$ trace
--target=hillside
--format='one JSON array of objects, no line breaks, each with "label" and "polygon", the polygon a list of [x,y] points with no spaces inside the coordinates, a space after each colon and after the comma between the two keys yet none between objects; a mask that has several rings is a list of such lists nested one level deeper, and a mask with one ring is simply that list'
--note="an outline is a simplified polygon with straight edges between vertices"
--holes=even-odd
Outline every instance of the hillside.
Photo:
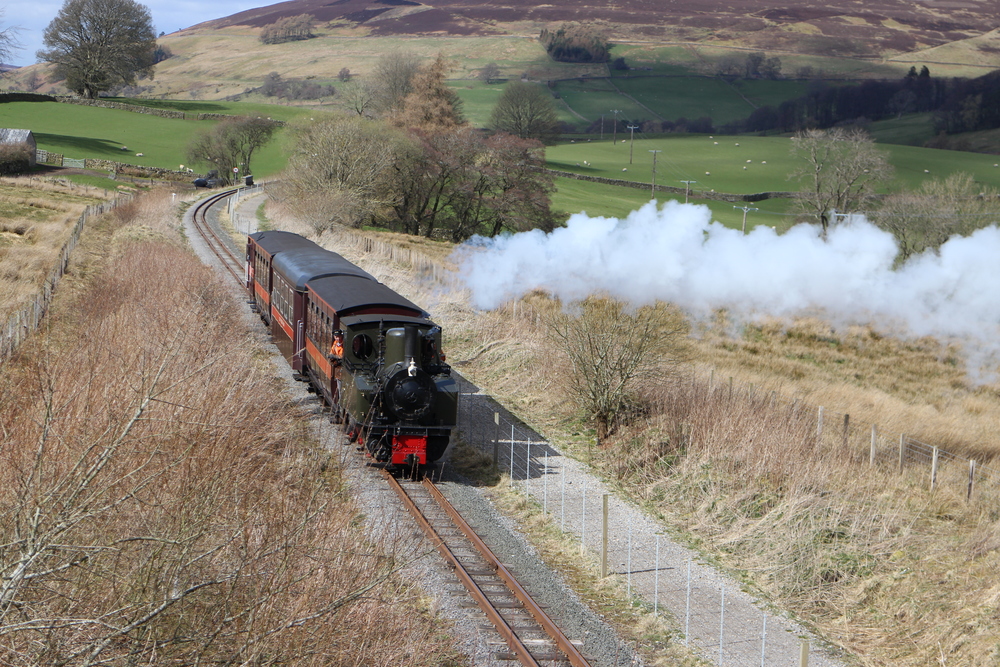
[{"label": "hillside", "polygon": [[757,48],[792,50],[820,55],[882,55],[935,47],[983,35],[983,26],[996,25],[1000,15],[1000,7],[993,3],[913,2],[906,0],[880,0],[862,4],[845,0],[834,0],[821,6],[802,0],[775,9],[764,4],[744,1],[735,3],[682,0],[666,3],[649,0],[628,0],[612,3],[553,2],[540,5],[524,0],[510,0],[501,4],[470,2],[466,0],[378,0],[374,3],[364,0],[295,0],[250,10],[194,27],[200,29],[242,25],[262,27],[282,17],[309,14],[320,22],[350,23],[370,29],[372,35],[418,35],[422,34],[487,35],[511,33],[535,24],[570,21],[598,24],[617,38],[623,39],[734,42]]}]

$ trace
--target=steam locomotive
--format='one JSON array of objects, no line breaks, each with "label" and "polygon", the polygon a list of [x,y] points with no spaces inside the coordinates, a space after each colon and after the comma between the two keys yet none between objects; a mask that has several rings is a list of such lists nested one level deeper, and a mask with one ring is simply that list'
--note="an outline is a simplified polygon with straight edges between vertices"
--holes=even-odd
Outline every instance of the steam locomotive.
[{"label": "steam locomotive", "polygon": [[420,308],[341,256],[295,234],[281,231],[264,231],[248,236],[246,255],[246,283],[252,305],[269,328],[275,342],[299,379],[305,381],[331,405],[334,421],[343,424],[352,441],[360,441],[367,455],[395,470],[410,470],[414,475],[444,456],[457,418],[458,389],[441,349],[441,329]]}]

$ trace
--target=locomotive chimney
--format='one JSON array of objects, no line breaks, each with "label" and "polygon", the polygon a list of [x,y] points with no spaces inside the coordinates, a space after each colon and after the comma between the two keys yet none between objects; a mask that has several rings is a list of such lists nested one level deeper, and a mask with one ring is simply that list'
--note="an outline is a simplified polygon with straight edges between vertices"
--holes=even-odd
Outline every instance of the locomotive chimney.
[{"label": "locomotive chimney", "polygon": [[405,334],[404,341],[404,361],[406,364],[409,377],[415,377],[418,370],[416,360],[419,348],[418,337],[419,333],[416,326],[407,325],[404,330]]}]

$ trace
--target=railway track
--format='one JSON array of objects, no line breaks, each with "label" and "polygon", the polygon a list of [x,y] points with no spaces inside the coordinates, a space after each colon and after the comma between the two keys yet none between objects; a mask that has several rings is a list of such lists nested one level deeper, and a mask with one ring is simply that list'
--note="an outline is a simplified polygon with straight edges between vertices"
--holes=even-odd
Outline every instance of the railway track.
[{"label": "railway track", "polygon": [[224,269],[241,285],[245,285],[244,264],[243,258],[234,253],[212,227],[207,218],[208,212],[213,206],[233,195],[238,190],[235,188],[220,192],[197,202],[192,210],[192,217],[195,227],[213,253],[219,260]]},{"label": "railway track", "polygon": [[484,613],[496,631],[507,644],[510,654],[501,657],[518,660],[522,665],[537,667],[543,665],[570,665],[574,667],[589,667],[590,663],[548,615],[531,597],[431,481],[426,478],[421,482],[401,481],[383,470],[383,475],[432,542],[454,570],[455,574]]},{"label": "railway track", "polygon": [[[523,665],[531,667],[552,666],[590,667],[590,663],[548,615],[531,597],[431,481],[425,478],[423,482],[402,482],[382,470],[387,481],[451,567],[458,578],[490,622],[491,626],[507,644],[509,653],[498,657],[519,661]],[[227,272],[240,284],[245,284],[243,258],[235,254],[213,228],[208,219],[208,210],[232,195],[237,190],[231,189],[200,200],[192,210],[192,219],[196,230]]]}]

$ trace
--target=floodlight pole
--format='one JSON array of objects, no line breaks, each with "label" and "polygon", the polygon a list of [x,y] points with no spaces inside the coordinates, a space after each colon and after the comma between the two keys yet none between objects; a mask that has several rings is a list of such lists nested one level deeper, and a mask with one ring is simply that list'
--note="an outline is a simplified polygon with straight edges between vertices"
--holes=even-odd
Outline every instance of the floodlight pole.
[{"label": "floodlight pole", "polygon": [[685,193],[685,203],[688,203],[688,198],[690,189],[690,185],[697,182],[693,180],[682,180],[678,182],[683,182],[686,186]]},{"label": "floodlight pole", "polygon": [[634,133],[634,130],[639,127],[631,124],[626,127],[630,130],[630,165],[632,164],[633,160]]},{"label": "floodlight pole", "polygon": [[618,114],[621,113],[621,110],[614,109],[610,111],[614,114],[613,140],[613,143],[616,144],[617,117]]},{"label": "floodlight pole", "polygon": [[655,187],[656,165],[657,153],[662,152],[662,150],[654,150],[650,149],[649,152],[653,153],[652,179],[651,186],[651,196],[655,197]]},{"label": "floodlight pole", "polygon": [[741,207],[739,206],[733,206],[734,209],[738,209],[743,211],[742,233],[744,233],[745,235],[746,227],[747,213],[750,211],[756,211],[760,210],[757,208],[746,206]]}]

